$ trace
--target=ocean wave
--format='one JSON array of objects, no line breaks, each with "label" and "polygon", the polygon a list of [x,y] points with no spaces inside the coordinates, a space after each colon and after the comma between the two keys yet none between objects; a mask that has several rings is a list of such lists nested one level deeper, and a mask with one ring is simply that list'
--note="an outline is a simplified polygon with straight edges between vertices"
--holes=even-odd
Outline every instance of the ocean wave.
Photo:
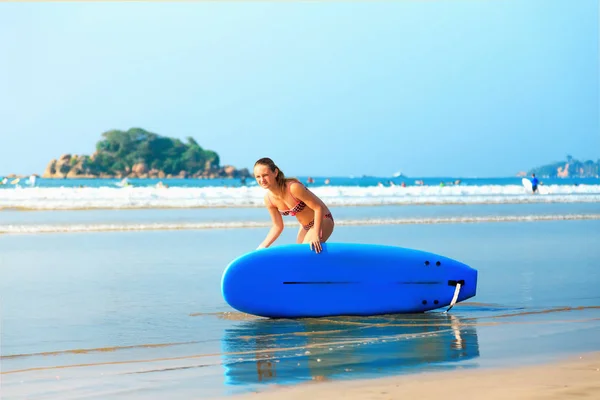
[{"label": "ocean wave", "polygon": [[[0,225],[0,234],[26,234],[59,233],[111,232],[140,231],[185,230],[220,229],[265,228],[272,224],[268,221],[239,221],[235,222],[210,222],[188,223],[145,223],[101,224],[62,224]],[[565,214],[563,215],[489,216],[472,217],[468,216],[417,218],[384,218],[336,220],[336,225],[349,226],[372,225],[428,224],[473,223],[508,222],[556,221],[565,220],[600,220],[600,214]],[[298,227],[298,222],[286,222],[285,225],[291,227]]]},{"label": "ocean wave", "polygon": [[[33,210],[121,209],[172,208],[259,207],[263,205],[264,189],[256,187],[216,187],[186,188],[180,187],[164,188],[144,187],[122,188],[101,187],[97,188],[45,188],[38,187],[0,190],[0,209]],[[600,185],[545,185],[537,195],[533,195],[518,185],[483,185],[479,186],[468,186],[352,187],[344,186],[318,187],[311,189],[329,205],[336,207],[345,206],[365,206],[430,204],[434,205],[457,204],[555,203],[600,202]]]}]

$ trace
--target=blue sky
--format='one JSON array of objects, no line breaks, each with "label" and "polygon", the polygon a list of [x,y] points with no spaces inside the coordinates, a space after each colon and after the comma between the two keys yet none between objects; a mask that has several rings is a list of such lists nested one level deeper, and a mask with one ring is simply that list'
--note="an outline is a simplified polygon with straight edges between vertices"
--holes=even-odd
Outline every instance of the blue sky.
[{"label": "blue sky", "polygon": [[65,153],[91,154],[103,131],[139,127],[168,137],[194,137],[202,147],[219,152],[222,164],[251,168],[257,158],[271,156],[287,175],[345,176],[361,174],[387,176],[399,170],[410,176],[505,176],[570,155],[579,159],[600,159],[599,100],[598,0],[471,0],[366,2],[216,2],[0,3],[0,173],[42,173],[48,161]]}]

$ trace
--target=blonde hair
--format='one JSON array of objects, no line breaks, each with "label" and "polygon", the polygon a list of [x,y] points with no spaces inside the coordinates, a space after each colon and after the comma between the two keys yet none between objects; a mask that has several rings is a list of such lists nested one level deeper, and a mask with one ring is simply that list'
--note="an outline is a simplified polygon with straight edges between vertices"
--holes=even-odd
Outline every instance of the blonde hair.
[{"label": "blonde hair", "polygon": [[253,166],[261,165],[266,166],[273,172],[278,172],[276,175],[276,181],[277,187],[281,195],[285,192],[288,182],[299,182],[299,180],[295,178],[286,178],[282,170],[274,163],[272,159],[266,157],[258,160]]}]

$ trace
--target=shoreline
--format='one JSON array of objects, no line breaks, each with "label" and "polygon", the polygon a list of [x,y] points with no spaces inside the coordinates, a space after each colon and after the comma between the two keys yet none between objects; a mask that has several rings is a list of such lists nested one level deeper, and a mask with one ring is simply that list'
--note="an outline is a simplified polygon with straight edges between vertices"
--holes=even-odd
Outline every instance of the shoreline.
[{"label": "shoreline", "polygon": [[561,399],[570,397],[593,398],[600,398],[600,351],[574,355],[547,363],[523,366],[428,372],[370,379],[315,381],[292,385],[275,385],[266,387],[262,390],[218,398],[234,400],[256,399],[265,400],[277,399],[296,400],[321,397],[334,400],[357,400],[361,399],[382,400],[405,398],[458,400],[483,398],[490,399]]}]

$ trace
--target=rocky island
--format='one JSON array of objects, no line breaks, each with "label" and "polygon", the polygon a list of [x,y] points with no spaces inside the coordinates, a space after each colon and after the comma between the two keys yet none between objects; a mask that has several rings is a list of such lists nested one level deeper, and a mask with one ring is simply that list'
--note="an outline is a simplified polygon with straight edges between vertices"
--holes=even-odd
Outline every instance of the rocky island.
[{"label": "rocky island", "polygon": [[231,165],[220,166],[219,156],[216,152],[204,149],[192,138],[188,136],[186,144],[179,139],[166,137],[138,128],[132,128],[126,131],[114,130],[103,133],[102,138],[96,145],[96,151],[91,155],[77,155],[65,154],[49,162],[42,176],[44,178],[157,178],[161,179],[168,178],[243,178],[251,176],[247,168],[237,169]]},{"label": "rocky island", "polygon": [[600,173],[600,159],[596,162],[591,160],[583,161],[576,160],[572,156],[568,155],[565,161],[560,161],[533,168],[526,173],[524,172],[517,174],[521,176],[529,175],[533,173],[540,177],[559,178],[564,178],[575,177],[579,178],[590,177],[598,177]]}]

